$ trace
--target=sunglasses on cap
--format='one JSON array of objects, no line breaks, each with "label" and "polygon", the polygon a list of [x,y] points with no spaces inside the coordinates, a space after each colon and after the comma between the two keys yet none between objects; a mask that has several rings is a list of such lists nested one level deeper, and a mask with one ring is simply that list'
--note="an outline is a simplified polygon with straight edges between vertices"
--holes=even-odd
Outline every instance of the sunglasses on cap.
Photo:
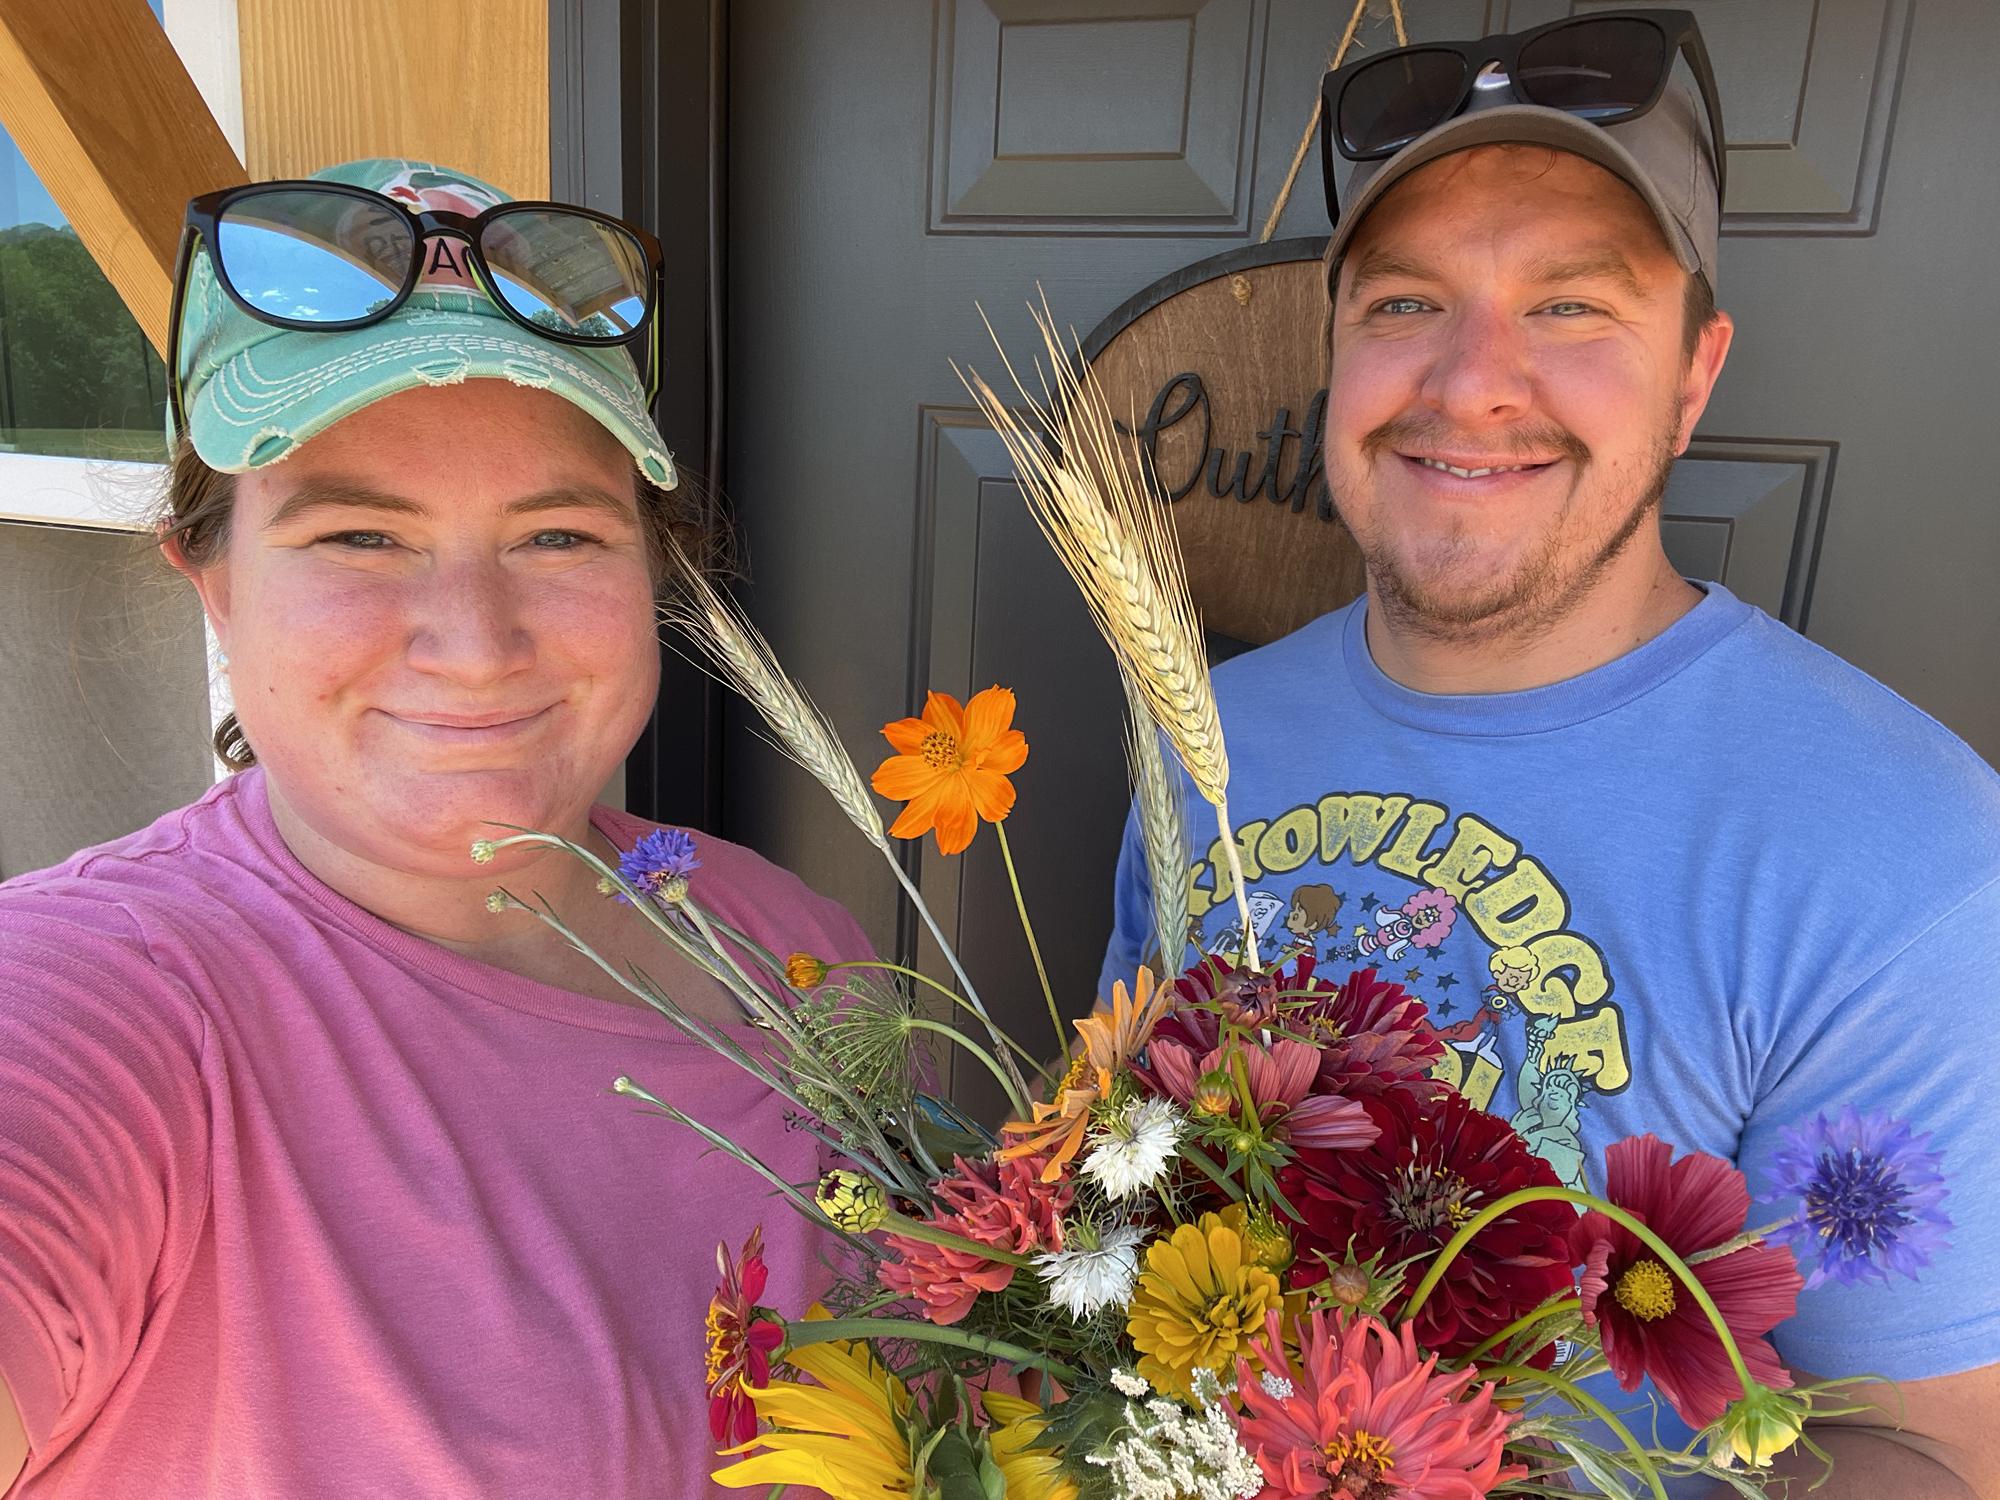
[{"label": "sunglasses on cap", "polygon": [[1320,121],[1323,180],[1329,219],[1338,223],[1339,207],[1333,172],[1334,153],[1356,162],[1387,158],[1464,110],[1476,91],[1508,89],[1516,101],[1570,113],[1599,126],[1610,127],[1646,115],[1662,98],[1677,58],[1685,55],[1702,95],[1708,117],[1718,190],[1723,186],[1725,160],[1718,94],[1710,61],[1693,14],[1683,10],[1601,12],[1556,21],[1523,32],[1490,36],[1478,41],[1420,43],[1345,64],[1322,79]]},{"label": "sunglasses on cap", "polygon": [[371,189],[323,180],[261,182],[202,195],[188,203],[176,266],[167,370],[175,433],[185,432],[180,345],[186,287],[196,245],[206,248],[219,285],[234,304],[253,319],[290,330],[334,332],[371,326],[392,317],[430,272],[449,268],[516,324],[556,343],[588,347],[630,346],[650,332],[644,394],[650,407],[660,381],[664,258],[658,239],[639,227],[589,209],[550,202],[510,200],[471,216],[445,211],[418,211]]}]

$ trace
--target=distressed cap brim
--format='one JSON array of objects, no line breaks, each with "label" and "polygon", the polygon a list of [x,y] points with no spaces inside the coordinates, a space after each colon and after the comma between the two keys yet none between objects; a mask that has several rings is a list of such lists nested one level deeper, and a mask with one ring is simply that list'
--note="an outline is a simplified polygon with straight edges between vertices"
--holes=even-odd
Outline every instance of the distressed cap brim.
[{"label": "distressed cap brim", "polygon": [[501,317],[440,307],[421,310],[405,308],[386,324],[327,333],[277,328],[226,358],[198,387],[188,414],[191,441],[199,457],[213,469],[237,474],[278,462],[298,446],[362,408],[403,390],[480,379],[504,379],[518,385],[548,389],[582,409],[617,438],[649,480],[665,488],[677,482],[673,461],[629,379],[616,379],[584,350],[539,337]]}]

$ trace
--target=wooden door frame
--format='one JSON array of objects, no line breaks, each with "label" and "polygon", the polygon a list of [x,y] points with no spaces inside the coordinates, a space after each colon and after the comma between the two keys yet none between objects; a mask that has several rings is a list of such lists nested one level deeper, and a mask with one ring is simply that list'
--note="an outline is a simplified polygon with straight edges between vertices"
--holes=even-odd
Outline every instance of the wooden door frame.
[{"label": "wooden door frame", "polygon": [[[724,481],[728,0],[550,0],[551,196],[627,216],[658,234],[666,255],[666,375],[654,413],[678,463],[720,498]],[[626,805],[640,816],[721,834],[723,695],[717,683],[670,646],[662,645],[661,703],[626,762]]]}]

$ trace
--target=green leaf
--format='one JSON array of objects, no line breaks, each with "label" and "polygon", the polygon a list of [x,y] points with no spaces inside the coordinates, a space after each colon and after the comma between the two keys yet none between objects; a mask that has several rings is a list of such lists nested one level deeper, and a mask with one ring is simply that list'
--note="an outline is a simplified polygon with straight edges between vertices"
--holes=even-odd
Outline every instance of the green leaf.
[{"label": "green leaf", "polygon": [[1563,1445],[1577,1468],[1602,1494],[1615,1500],[1633,1500],[1634,1492],[1613,1465],[1607,1452],[1579,1441],[1570,1441]]}]

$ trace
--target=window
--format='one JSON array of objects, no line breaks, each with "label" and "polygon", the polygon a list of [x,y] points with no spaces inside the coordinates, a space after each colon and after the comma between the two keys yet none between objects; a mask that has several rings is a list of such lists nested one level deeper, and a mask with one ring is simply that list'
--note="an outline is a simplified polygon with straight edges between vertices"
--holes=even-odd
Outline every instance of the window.
[{"label": "window", "polygon": [[[117,294],[10,138],[0,131],[0,452],[156,462],[164,459],[165,379],[162,364]],[[161,16],[161,0],[151,0],[155,17]]]}]

